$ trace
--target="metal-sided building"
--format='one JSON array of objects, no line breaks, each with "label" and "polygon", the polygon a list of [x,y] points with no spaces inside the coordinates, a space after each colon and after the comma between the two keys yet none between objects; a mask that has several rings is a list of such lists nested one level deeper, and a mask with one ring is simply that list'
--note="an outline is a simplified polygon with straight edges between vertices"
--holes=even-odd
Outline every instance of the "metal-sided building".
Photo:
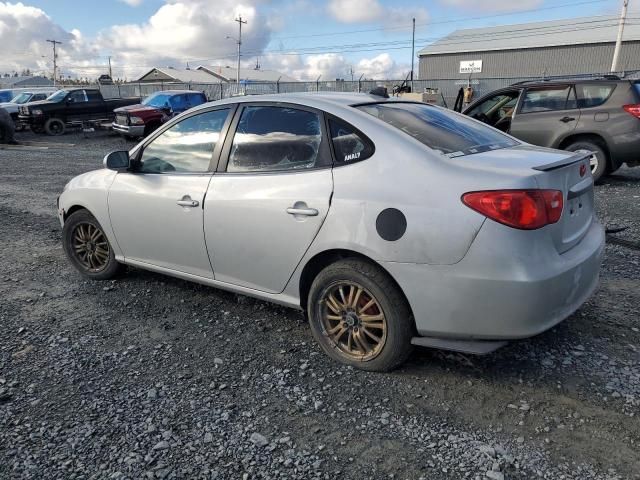
[{"label": "metal-sided building", "polygon": [[[523,78],[609,72],[611,66],[618,30],[619,18],[615,16],[599,16],[586,18],[569,19],[493,27],[458,30],[423,48],[419,53],[419,78],[432,80],[443,79]],[[618,62],[618,71],[640,70],[640,22],[631,17],[625,26],[622,46]]]}]

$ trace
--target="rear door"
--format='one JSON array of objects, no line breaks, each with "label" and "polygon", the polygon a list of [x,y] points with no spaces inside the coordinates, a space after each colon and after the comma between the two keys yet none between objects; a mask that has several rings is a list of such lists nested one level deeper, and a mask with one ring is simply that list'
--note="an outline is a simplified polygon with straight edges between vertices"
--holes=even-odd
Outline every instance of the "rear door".
[{"label": "rear door", "polygon": [[216,280],[272,293],[281,292],[318,232],[328,212],[333,186],[332,161],[322,113],[305,107],[280,104],[257,103],[244,105],[239,112],[225,143],[219,170],[213,177],[206,195],[204,214],[205,237]]},{"label": "rear door", "polygon": [[509,133],[519,139],[532,144],[547,147],[557,147],[561,140],[573,131],[578,124],[580,117],[574,86],[570,85],[554,85],[550,86],[539,86],[527,88],[521,97],[517,110],[511,121],[511,125]]}]

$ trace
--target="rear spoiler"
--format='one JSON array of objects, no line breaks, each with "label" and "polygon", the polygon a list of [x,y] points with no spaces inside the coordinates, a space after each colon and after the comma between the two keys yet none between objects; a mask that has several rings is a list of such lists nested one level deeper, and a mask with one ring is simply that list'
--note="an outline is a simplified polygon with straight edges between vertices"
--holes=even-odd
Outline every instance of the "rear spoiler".
[{"label": "rear spoiler", "polygon": [[574,164],[579,162],[588,158],[592,155],[592,152],[579,152],[566,158],[549,164],[533,167],[534,170],[543,171],[550,171]]}]

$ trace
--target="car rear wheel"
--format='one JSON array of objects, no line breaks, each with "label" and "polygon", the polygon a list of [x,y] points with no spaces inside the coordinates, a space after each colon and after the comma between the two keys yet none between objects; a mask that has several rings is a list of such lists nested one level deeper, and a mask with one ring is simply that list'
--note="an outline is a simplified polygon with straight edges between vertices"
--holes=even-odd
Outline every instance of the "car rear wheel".
[{"label": "car rear wheel", "polygon": [[402,293],[385,271],[370,263],[357,259],[347,259],[333,263],[320,272],[312,283],[308,303],[308,311],[311,328],[314,336],[325,352],[333,359],[360,369],[372,371],[391,371],[407,359],[412,350],[411,339],[414,332],[414,324],[410,309]]},{"label": "car rear wheel", "polygon": [[592,152],[590,159],[590,165],[592,174],[594,181],[598,181],[603,176],[607,170],[607,165],[608,161],[607,156],[603,148],[596,143],[589,141],[582,140],[573,143],[566,147],[564,150],[576,152]]},{"label": "car rear wheel", "polygon": [[47,134],[50,135],[55,136],[64,134],[66,128],[64,123],[62,120],[55,118],[51,118],[46,121],[44,128]]},{"label": "car rear wheel", "polygon": [[71,214],[64,224],[62,237],[64,250],[72,264],[83,275],[94,280],[104,280],[112,278],[123,269],[123,265],[116,261],[114,252],[99,222],[86,210],[80,210]]}]

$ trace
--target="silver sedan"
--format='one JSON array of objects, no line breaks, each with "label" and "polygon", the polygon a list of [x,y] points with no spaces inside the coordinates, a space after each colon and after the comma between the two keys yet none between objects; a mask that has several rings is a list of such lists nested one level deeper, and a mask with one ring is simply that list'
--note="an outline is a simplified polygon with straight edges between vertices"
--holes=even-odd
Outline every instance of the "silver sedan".
[{"label": "silver sedan", "polygon": [[315,339],[330,357],[361,369],[387,371],[404,362],[413,344],[474,353],[489,353],[509,340],[533,336],[559,323],[582,305],[597,287],[605,232],[594,215],[594,195],[588,155],[533,147],[476,121],[438,107],[362,94],[290,94],[226,99],[181,114],[128,152],[113,152],[105,157],[105,168],[76,177],[67,184],[58,202],[64,248],[72,264],[85,276],[98,280],[112,278],[127,264],[305,310]]}]

